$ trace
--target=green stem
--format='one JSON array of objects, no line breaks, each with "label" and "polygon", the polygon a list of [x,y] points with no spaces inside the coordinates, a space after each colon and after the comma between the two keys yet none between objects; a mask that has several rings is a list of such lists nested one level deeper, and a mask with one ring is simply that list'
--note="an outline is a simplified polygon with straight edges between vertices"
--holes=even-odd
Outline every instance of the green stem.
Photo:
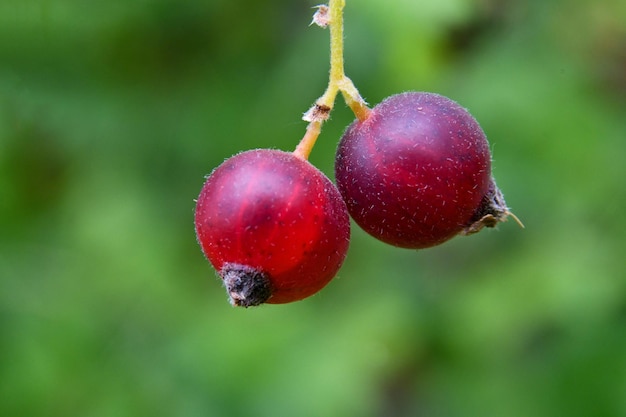
[{"label": "green stem", "polygon": [[322,123],[328,119],[334,105],[337,94],[341,91],[345,101],[358,119],[362,121],[366,119],[371,111],[350,79],[345,75],[343,53],[343,9],[345,5],[345,0],[330,0],[328,7],[328,23],[330,27],[330,67],[329,82],[325,92],[305,114],[303,120],[310,122],[305,134],[293,154],[307,160],[321,130]]}]

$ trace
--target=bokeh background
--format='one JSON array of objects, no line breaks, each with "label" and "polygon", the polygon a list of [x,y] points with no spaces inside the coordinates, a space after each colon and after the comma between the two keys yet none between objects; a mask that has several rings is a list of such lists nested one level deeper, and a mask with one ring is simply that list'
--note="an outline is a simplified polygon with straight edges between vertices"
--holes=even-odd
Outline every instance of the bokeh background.
[{"label": "bokeh background", "polygon": [[[626,416],[626,3],[620,0],[396,0],[348,0],[346,8],[346,71],[371,105],[394,93],[420,89],[445,94],[471,110],[488,134],[494,155],[494,173],[510,205],[527,226],[523,230],[511,221],[471,237],[457,238],[437,248],[417,252],[389,247],[370,238],[354,225],[350,253],[338,277],[318,295],[298,303],[244,310],[230,307],[219,281],[196,244],[193,228],[193,206],[206,174],[232,154],[250,148],[267,147],[293,150],[305,130],[301,115],[325,89],[328,69],[328,31],[309,25],[315,2],[286,0],[245,1],[197,0],[90,1],[68,0],[0,0],[0,416],[277,416],[412,416],[461,417]],[[310,160],[332,178],[334,151],[342,131],[354,118],[339,97]]]}]

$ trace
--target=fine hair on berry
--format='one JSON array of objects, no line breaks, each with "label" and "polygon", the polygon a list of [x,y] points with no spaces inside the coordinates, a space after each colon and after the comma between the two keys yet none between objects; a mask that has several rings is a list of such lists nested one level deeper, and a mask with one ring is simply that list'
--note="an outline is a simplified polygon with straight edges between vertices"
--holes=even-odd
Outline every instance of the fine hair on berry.
[{"label": "fine hair on berry", "polygon": [[443,243],[468,228],[489,189],[491,177],[491,155],[485,134],[472,115],[453,100],[434,93],[408,92],[389,97],[373,108],[365,120],[355,120],[344,133],[337,148],[335,170],[337,185],[355,222],[369,234],[386,243],[403,248],[427,248]]},{"label": "fine hair on berry", "polygon": [[247,307],[266,303],[279,304],[300,300],[318,292],[334,277],[344,261],[349,246],[350,230],[349,216],[345,204],[333,183],[320,171],[307,161],[291,153],[277,150],[259,149],[244,152],[229,158],[208,176],[197,201],[195,216],[195,227],[198,240],[205,255],[223,280],[232,305]]}]

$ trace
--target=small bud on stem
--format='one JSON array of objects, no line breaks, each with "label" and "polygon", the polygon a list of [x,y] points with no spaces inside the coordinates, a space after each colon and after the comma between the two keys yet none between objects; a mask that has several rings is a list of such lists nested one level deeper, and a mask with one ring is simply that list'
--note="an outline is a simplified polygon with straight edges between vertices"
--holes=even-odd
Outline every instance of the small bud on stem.
[{"label": "small bud on stem", "polygon": [[310,25],[315,24],[325,29],[330,23],[329,8],[327,5],[319,5],[314,8],[318,8],[313,17],[313,19]]}]

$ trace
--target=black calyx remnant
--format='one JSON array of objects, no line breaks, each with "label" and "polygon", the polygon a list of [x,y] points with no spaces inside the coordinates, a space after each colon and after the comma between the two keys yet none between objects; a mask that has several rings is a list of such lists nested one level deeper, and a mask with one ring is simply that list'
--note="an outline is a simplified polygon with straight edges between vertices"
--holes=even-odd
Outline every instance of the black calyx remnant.
[{"label": "black calyx remnant", "polygon": [[222,278],[228,294],[230,303],[234,306],[248,307],[257,306],[266,302],[272,294],[270,282],[266,274],[253,267],[234,263],[225,263],[219,274]]},{"label": "black calyx remnant", "polygon": [[521,227],[524,227],[517,217],[512,214],[507,206],[502,193],[492,178],[487,192],[483,197],[478,208],[470,220],[469,224],[463,230],[460,234],[465,235],[470,235],[478,232],[485,227],[492,228],[499,223],[507,220],[508,216],[512,216]]}]

